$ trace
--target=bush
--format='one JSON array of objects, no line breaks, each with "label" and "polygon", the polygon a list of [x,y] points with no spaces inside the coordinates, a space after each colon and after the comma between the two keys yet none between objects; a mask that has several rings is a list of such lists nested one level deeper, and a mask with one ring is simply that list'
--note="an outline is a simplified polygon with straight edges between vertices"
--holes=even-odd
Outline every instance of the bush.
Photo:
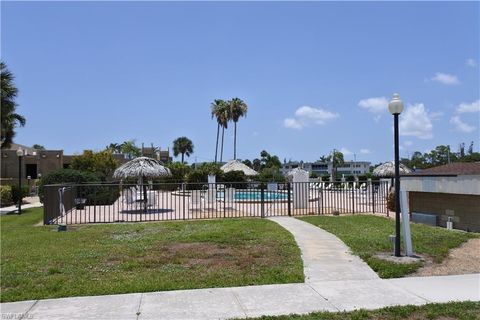
[{"label": "bush", "polygon": [[0,202],[2,207],[11,205],[13,201],[12,194],[12,187],[9,185],[1,185],[0,188]]},{"label": "bush", "polygon": [[223,173],[220,169],[220,168],[219,164],[211,163],[205,163],[198,166],[187,174],[187,181],[190,183],[207,183],[208,181],[208,175],[214,175],[217,177],[217,181],[220,179]]},{"label": "bush", "polygon": [[12,199],[13,203],[18,203],[20,198],[21,200],[29,195],[29,186],[25,185],[22,185],[21,192],[21,193],[18,185],[12,185],[11,187]]},{"label": "bush", "polygon": [[395,206],[396,206],[395,202],[396,202],[395,196],[395,192],[396,191],[392,190],[388,193],[387,200],[387,209],[394,212],[395,210]]},{"label": "bush", "polygon": [[71,169],[60,169],[42,177],[39,184],[38,194],[41,202],[43,203],[44,197],[44,186],[54,184],[73,184],[96,183],[100,183],[101,179],[95,174]]}]

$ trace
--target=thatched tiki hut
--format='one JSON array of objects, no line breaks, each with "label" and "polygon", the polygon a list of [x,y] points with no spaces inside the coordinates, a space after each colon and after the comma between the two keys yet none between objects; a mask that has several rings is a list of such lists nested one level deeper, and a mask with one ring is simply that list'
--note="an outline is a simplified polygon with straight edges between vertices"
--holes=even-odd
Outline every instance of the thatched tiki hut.
[{"label": "thatched tiki hut", "polygon": [[231,160],[222,166],[220,169],[225,173],[233,171],[239,171],[243,172],[246,176],[254,176],[258,175],[258,173],[243,163],[237,160]]},{"label": "thatched tiki hut", "polygon": [[161,166],[160,162],[154,159],[146,157],[138,157],[124,164],[114,171],[113,178],[117,179],[136,178],[141,180],[140,183],[143,189],[144,211],[145,213],[147,210],[147,190],[145,182],[145,178],[153,178],[171,175],[170,170],[162,165]]},{"label": "thatched tiki hut", "polygon": [[[394,161],[390,161],[382,164],[376,167],[372,172],[373,176],[376,176],[382,178],[390,178],[390,192],[392,189],[394,184],[395,170],[395,165]],[[400,163],[399,165],[399,169],[400,175],[407,174],[411,173],[413,171],[404,165],[405,164]]]},{"label": "thatched tiki hut", "polygon": [[[379,177],[388,178],[393,178],[395,175],[395,166],[394,161],[390,161],[382,164],[378,166],[374,169],[372,174],[375,176]],[[404,174],[408,174],[412,172],[411,169],[410,169],[401,163],[400,162],[399,167],[400,175]]]}]

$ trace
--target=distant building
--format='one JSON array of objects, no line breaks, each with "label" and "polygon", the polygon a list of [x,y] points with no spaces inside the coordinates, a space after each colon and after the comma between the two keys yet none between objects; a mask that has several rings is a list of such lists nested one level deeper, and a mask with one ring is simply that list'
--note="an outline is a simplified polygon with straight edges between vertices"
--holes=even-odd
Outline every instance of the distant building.
[{"label": "distant building", "polygon": [[143,146],[142,151],[143,156],[153,158],[165,163],[171,162],[174,159],[170,156],[169,147],[165,150],[161,150],[160,148],[144,147]]},{"label": "distant building", "polygon": [[[24,156],[22,159],[22,181],[25,182],[30,179],[33,180],[37,179],[44,175],[62,168],[68,168],[74,155],[64,155],[63,150],[41,150],[18,144],[12,143],[9,148],[1,149],[1,163],[0,167],[1,171],[0,180],[2,184],[7,183],[17,183],[19,174],[19,160],[16,153],[18,149],[24,150]],[[172,159],[169,154],[169,149],[162,151],[158,151],[152,157],[164,162],[168,162]],[[114,152],[113,156],[121,165],[129,160],[124,154],[115,154]],[[149,148],[144,148],[144,155],[149,157],[148,150]]]},{"label": "distant building", "polygon": [[[291,170],[299,167],[302,168],[310,173],[315,173],[320,176],[327,175],[331,175],[333,170],[333,162],[305,162],[291,161],[283,164],[281,170],[284,175]],[[336,170],[338,175],[362,175],[368,173],[371,163],[366,161],[347,161],[341,166],[336,168]]]},{"label": "distant building", "polygon": [[436,216],[436,225],[445,227],[448,220],[453,221],[453,228],[479,232],[480,230],[480,162],[467,163],[461,162],[457,162],[422,170],[423,171],[401,177],[401,189],[408,192],[408,202],[411,215],[417,214],[432,215]]}]

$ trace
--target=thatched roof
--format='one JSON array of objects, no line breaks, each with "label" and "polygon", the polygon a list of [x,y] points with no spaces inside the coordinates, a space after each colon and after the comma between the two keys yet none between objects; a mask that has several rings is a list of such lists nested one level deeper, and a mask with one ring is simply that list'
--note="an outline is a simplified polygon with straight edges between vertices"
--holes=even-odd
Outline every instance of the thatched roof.
[{"label": "thatched roof", "polygon": [[301,173],[305,174],[305,173],[309,174],[308,171],[305,170],[298,167],[296,168],[295,168],[291,170],[286,173],[286,177],[292,177],[297,173]]},{"label": "thatched roof", "polygon": [[154,159],[146,157],[138,157],[124,164],[114,171],[113,178],[117,179],[128,178],[139,178],[143,177],[147,178],[151,178],[171,175],[170,170],[162,165],[161,166],[160,162]]},{"label": "thatched roof", "polygon": [[254,176],[259,174],[257,172],[241,162],[237,160],[231,160],[225,164],[220,168],[223,172],[240,171],[241,171],[247,176]]},{"label": "thatched roof", "polygon": [[[379,177],[394,177],[395,173],[395,168],[394,161],[390,161],[382,164],[376,167],[373,171],[373,175]],[[408,174],[412,172],[412,170],[400,163],[399,168],[400,174]]]}]

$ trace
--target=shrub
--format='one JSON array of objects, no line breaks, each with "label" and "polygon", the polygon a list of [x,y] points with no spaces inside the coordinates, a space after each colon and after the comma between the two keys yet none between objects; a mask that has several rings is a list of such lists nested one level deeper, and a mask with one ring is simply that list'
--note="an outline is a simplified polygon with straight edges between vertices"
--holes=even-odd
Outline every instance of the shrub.
[{"label": "shrub", "polygon": [[13,201],[12,196],[12,189],[10,185],[1,185],[0,188],[0,202],[2,207],[10,205]]},{"label": "shrub", "polygon": [[22,185],[20,193],[20,189],[18,185],[12,185],[11,187],[12,199],[13,203],[18,203],[19,201],[19,199],[23,199],[23,198],[28,196],[29,194],[29,186],[25,185]]},{"label": "shrub", "polygon": [[187,174],[187,181],[190,183],[207,183],[208,181],[208,175],[214,175],[217,177],[217,181],[219,181],[220,180],[223,173],[220,169],[220,168],[219,164],[211,163],[205,163],[198,166]]},{"label": "shrub", "polygon": [[391,211],[395,211],[395,205],[396,207],[395,200],[395,191],[393,189],[388,193],[387,200],[387,209]]},{"label": "shrub", "polygon": [[101,179],[95,174],[72,169],[60,169],[44,176],[40,180],[38,192],[40,200],[43,204],[44,196],[44,186],[52,184],[72,184],[95,183],[100,183]]}]

